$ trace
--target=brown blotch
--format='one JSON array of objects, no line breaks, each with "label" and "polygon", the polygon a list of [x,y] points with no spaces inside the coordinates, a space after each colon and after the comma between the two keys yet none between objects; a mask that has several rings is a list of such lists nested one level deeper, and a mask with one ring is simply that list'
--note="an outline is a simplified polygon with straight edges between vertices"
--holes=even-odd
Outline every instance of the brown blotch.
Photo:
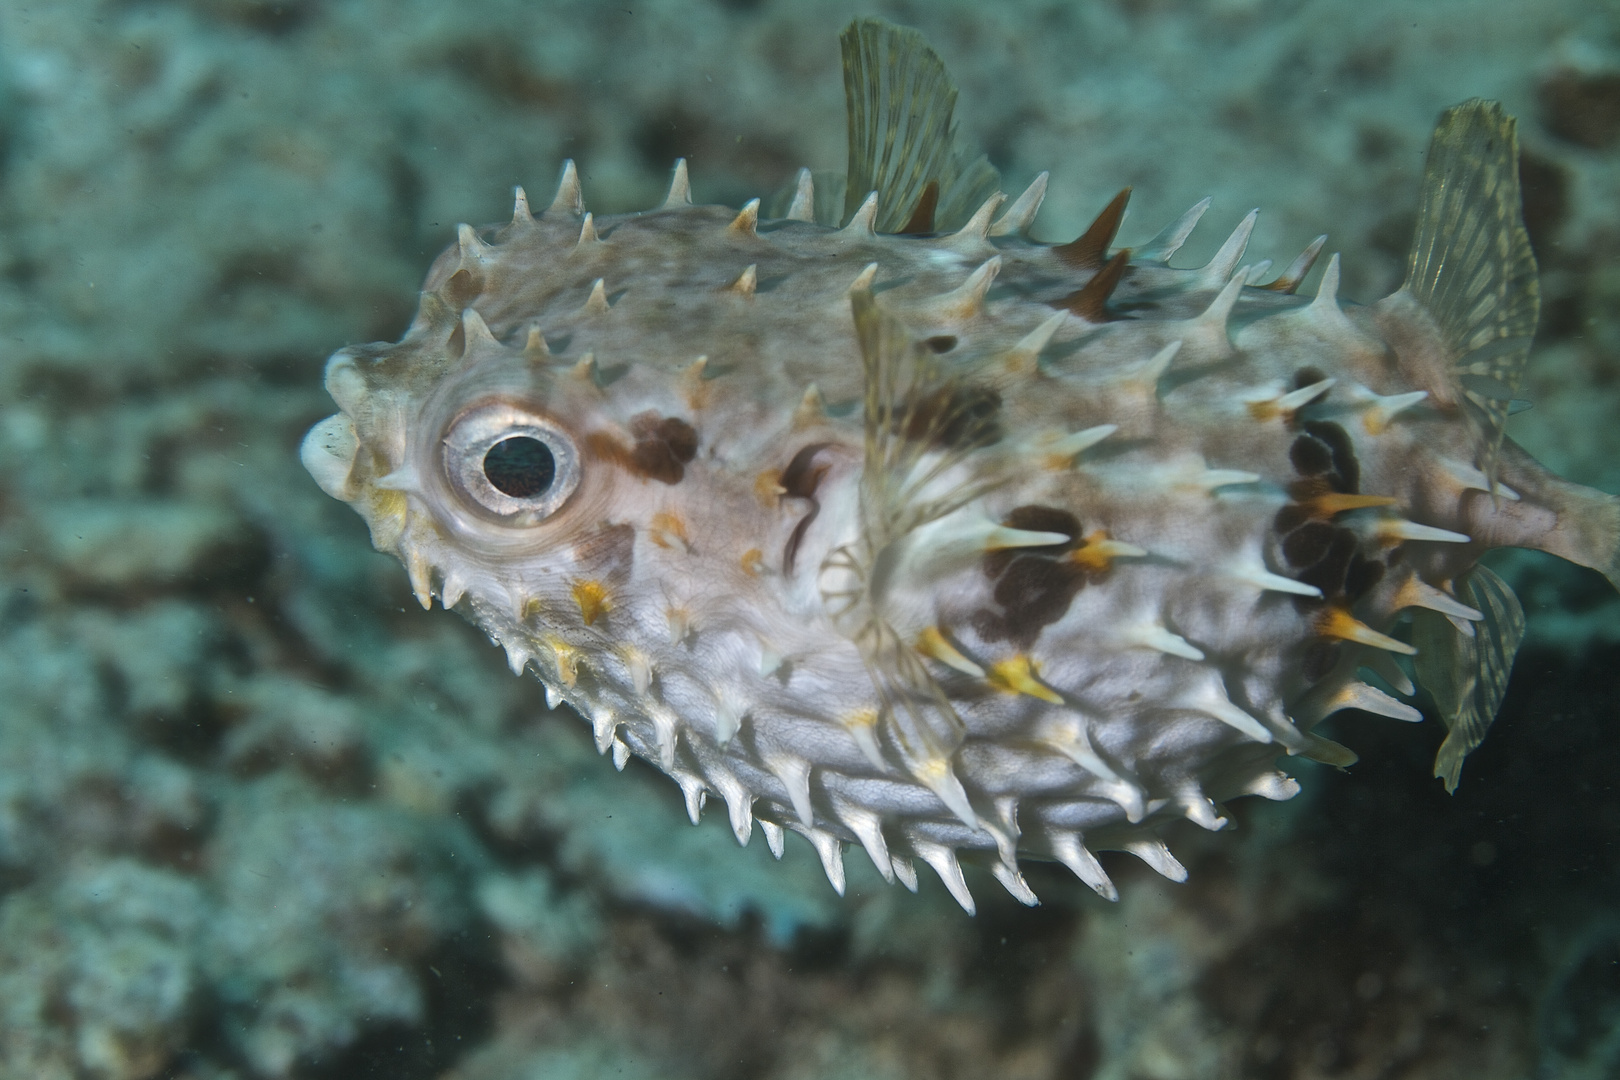
[{"label": "brown blotch", "polygon": [[903,235],[925,235],[934,232],[934,220],[939,194],[939,183],[934,180],[928,180],[909,219],[897,232]]},{"label": "brown blotch", "polygon": [[1107,306],[1107,301],[1120,282],[1128,266],[1130,249],[1121,249],[1080,289],[1060,299],[1052,305],[1094,323],[1110,321],[1113,317]]},{"label": "brown blotch", "polygon": [[695,457],[698,444],[697,432],[689,423],[678,418],[661,417],[651,411],[633,417],[629,426],[636,443],[628,449],[611,435],[599,432],[588,435],[585,441],[587,449],[641,476],[672,485],[679,483],[684,477],[684,466]]},{"label": "brown blotch", "polygon": [[1345,597],[1345,584],[1351,561],[1359,555],[1357,537],[1349,529],[1333,529],[1333,536],[1324,553],[1307,568],[1297,575],[1298,580],[1318,588],[1329,601]]},{"label": "brown blotch", "polygon": [[1313,517],[1306,508],[1298,504],[1290,503],[1279,510],[1274,520],[1273,529],[1279,536],[1283,536],[1298,528]]},{"label": "brown blotch", "polygon": [[1353,602],[1365,595],[1381,582],[1386,572],[1385,563],[1356,554],[1352,559],[1346,575],[1344,589],[1346,597]]},{"label": "brown blotch", "polygon": [[1291,444],[1289,454],[1291,463],[1297,473],[1307,476],[1317,476],[1328,473],[1333,467],[1332,449],[1326,444],[1310,435],[1300,435]]},{"label": "brown blotch", "polygon": [[955,349],[959,341],[955,335],[935,335],[924,339],[923,344],[936,354],[942,354]]},{"label": "brown blotch", "polygon": [[1339,482],[1335,486],[1335,490],[1346,493],[1359,493],[1360,469],[1351,437],[1341,425],[1328,421],[1307,421],[1303,426],[1304,431],[1329,447],[1334,472]]},{"label": "brown blotch", "polygon": [[946,449],[960,449],[990,445],[998,441],[1002,434],[998,420],[1002,402],[1000,394],[991,388],[951,385],[934,390],[911,404],[902,417],[901,433],[907,440],[927,442]]},{"label": "brown blotch", "polygon": [[1282,553],[1291,567],[1310,568],[1326,557],[1338,532],[1333,526],[1320,522],[1309,522],[1288,533],[1282,541]]},{"label": "brown blotch", "polygon": [[1007,527],[1030,531],[1057,532],[1071,537],[1066,543],[1029,548],[1004,549],[987,553],[982,562],[984,573],[995,582],[991,594],[1000,610],[986,609],[977,612],[972,620],[979,633],[988,640],[1010,640],[1026,650],[1033,644],[1045,627],[1062,619],[1078,592],[1089,582],[1100,579],[1106,572],[1080,565],[1065,557],[1081,544],[1082,525],[1072,513],[1053,507],[1032,505],[1015,508],[1002,523]]},{"label": "brown blotch", "polygon": [[807,500],[811,507],[796,525],[784,548],[783,569],[784,576],[790,576],[793,572],[797,553],[806,531],[819,514],[819,502],[815,497],[819,483],[830,467],[830,463],[817,462],[817,454],[833,444],[827,442],[808,444],[798,451],[781,474],[778,483],[782,491],[781,498],[797,498]]},{"label": "brown blotch", "polygon": [[1084,233],[1072,242],[1054,248],[1054,254],[1068,266],[1079,269],[1093,269],[1103,266],[1108,259],[1107,253],[1116,236],[1132,191],[1129,186],[1118,193],[1098,215]]}]

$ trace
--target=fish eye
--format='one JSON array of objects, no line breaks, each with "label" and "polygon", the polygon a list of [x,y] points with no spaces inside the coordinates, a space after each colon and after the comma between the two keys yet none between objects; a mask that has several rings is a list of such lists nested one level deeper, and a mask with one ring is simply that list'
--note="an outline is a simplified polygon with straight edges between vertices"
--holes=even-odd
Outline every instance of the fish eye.
[{"label": "fish eye", "polygon": [[453,424],[443,443],[445,472],[453,487],[481,510],[509,524],[524,526],[537,524],[557,511],[577,487],[580,477],[579,459],[573,439],[551,420],[528,409],[504,401],[481,405],[462,414]]}]

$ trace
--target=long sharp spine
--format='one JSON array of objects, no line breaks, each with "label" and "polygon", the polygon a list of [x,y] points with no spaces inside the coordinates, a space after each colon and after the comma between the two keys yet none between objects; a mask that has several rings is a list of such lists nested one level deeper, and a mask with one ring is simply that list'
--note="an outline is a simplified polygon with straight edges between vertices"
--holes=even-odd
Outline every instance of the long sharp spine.
[{"label": "long sharp spine", "polygon": [[754,797],[743,784],[728,772],[717,768],[711,780],[727,805],[729,822],[740,846],[747,846],[751,838],[754,820],[752,812]]},{"label": "long sharp spine", "polygon": [[766,819],[759,819],[758,823],[766,839],[767,845],[772,855],[777,861],[783,857],[785,843],[784,829],[779,825]]},{"label": "long sharp spine", "polygon": [[760,200],[756,197],[745,204],[727,228],[744,236],[752,236],[756,235],[759,214]]},{"label": "long sharp spine", "polygon": [[567,159],[564,163],[556,194],[546,213],[549,217],[552,213],[567,214],[578,217],[583,211],[583,202],[582,191],[575,163],[572,159]]},{"label": "long sharp spine", "polygon": [[576,244],[576,248],[586,248],[601,241],[595,227],[592,213],[586,213],[581,224],[581,229]]},{"label": "long sharp spine", "polygon": [[810,763],[799,756],[788,754],[776,754],[766,759],[766,766],[783,785],[801,825],[808,829],[814,827],[815,821],[810,789]]},{"label": "long sharp spine", "polygon": [[895,879],[892,856],[889,851],[882,829],[882,822],[878,814],[840,797],[834,795],[833,802],[834,812],[842,823],[854,833],[882,877],[892,885]]},{"label": "long sharp spine", "polygon": [[1085,847],[1077,833],[1060,832],[1051,835],[1052,854],[1085,884],[1106,900],[1113,902],[1119,899],[1118,890],[1092,852]]},{"label": "long sharp spine", "polygon": [[1176,252],[1181,248],[1211,204],[1211,199],[1206,197],[1194,205],[1169,224],[1156,236],[1145,245],[1137,250],[1137,257],[1144,262],[1149,261],[1167,265]]},{"label": "long sharp spine", "polygon": [[797,175],[795,193],[785,216],[789,220],[808,222],[814,222],[814,184],[811,169],[801,168]]},{"label": "long sharp spine", "polygon": [[1024,235],[1032,225],[1044,198],[1049,179],[1049,173],[1043,171],[989,228],[989,236]]},{"label": "long sharp spine", "polygon": [[1017,342],[1005,356],[1003,362],[1009,371],[1018,374],[1033,374],[1039,370],[1038,356],[1059,328],[1067,321],[1068,311],[1058,311]]},{"label": "long sharp spine", "polygon": [[1328,237],[1325,233],[1315,238],[1289,266],[1273,281],[1260,286],[1267,290],[1293,294],[1309,273]]},{"label": "long sharp spine", "polygon": [[1204,288],[1212,288],[1224,285],[1233,279],[1234,272],[1240,263],[1260,212],[1256,209],[1249,211],[1208,264],[1198,272],[1198,284]]},{"label": "long sharp spine", "polygon": [[841,231],[841,235],[851,238],[863,239],[875,236],[874,226],[878,204],[877,191],[872,191],[860,205],[849,222]]},{"label": "long sharp spine", "polygon": [[678,209],[692,204],[689,176],[685,158],[678,158],[675,163],[668,193],[660,209]]},{"label": "long sharp spine", "polygon": [[913,837],[910,842],[915,853],[932,867],[953,897],[970,917],[976,913],[976,905],[968,888],[955,852],[945,845]]},{"label": "long sharp spine", "polygon": [[840,897],[845,894],[846,882],[842,843],[836,836],[825,830],[814,828],[797,828],[797,830],[809,840],[815,849],[829,882]]},{"label": "long sharp spine", "polygon": [[517,229],[522,229],[535,225],[535,220],[531,211],[526,193],[523,187],[517,185],[514,189],[514,208],[512,222],[512,226]]},{"label": "long sharp spine", "polygon": [[706,786],[701,778],[682,770],[676,770],[672,775],[682,790],[683,798],[690,822],[695,826],[701,822],[701,812],[706,800]]},{"label": "long sharp spine", "polygon": [[1001,861],[997,861],[991,864],[991,873],[1003,887],[1020,903],[1028,907],[1037,907],[1040,902],[1017,868]]},{"label": "long sharp spine", "polygon": [[1162,840],[1144,837],[1125,842],[1121,848],[1140,859],[1154,870],[1169,880],[1180,883],[1187,880],[1187,870],[1171,853]]},{"label": "long sharp spine", "polygon": [[992,219],[996,211],[1006,199],[1005,195],[999,192],[990,196],[958,231],[945,239],[943,243],[951,248],[966,252],[974,252],[986,247]]}]

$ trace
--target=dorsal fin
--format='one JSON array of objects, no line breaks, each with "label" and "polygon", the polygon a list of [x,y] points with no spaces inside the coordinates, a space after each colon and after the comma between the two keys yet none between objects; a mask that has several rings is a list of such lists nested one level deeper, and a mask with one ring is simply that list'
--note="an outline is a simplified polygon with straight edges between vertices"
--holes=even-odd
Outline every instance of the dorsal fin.
[{"label": "dorsal fin", "polygon": [[1429,310],[1452,352],[1451,379],[1477,412],[1482,470],[1494,482],[1505,422],[1523,373],[1539,311],[1537,267],[1523,222],[1515,122],[1497,102],[1474,98],[1443,113],[1431,138],[1420,197],[1418,223],[1402,288]]},{"label": "dorsal fin", "polygon": [[1418,682],[1430,692],[1448,732],[1436,757],[1434,776],[1443,780],[1449,793],[1457,787],[1464,758],[1482,743],[1505,695],[1514,658],[1525,631],[1525,619],[1522,608],[1508,584],[1481,563],[1456,579],[1456,599],[1483,614],[1470,637],[1460,633],[1446,615],[1425,609],[1414,612],[1413,639],[1418,651],[1414,661]]},{"label": "dorsal fin", "polygon": [[848,124],[848,165],[844,212],[846,220],[870,191],[878,191],[880,212],[876,227],[880,233],[902,231],[932,182],[938,187],[932,226],[942,231],[956,230],[999,186],[999,174],[982,155],[972,155],[957,148],[953,115],[957,91],[939,57],[917,31],[869,18],[853,20],[841,36]]}]

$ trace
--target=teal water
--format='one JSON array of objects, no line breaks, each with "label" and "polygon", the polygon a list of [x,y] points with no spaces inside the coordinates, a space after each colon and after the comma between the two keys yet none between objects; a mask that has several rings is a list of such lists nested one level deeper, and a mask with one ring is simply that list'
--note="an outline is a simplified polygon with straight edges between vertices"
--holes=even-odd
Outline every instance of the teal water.
[{"label": "teal water", "polygon": [[396,562],[372,552],[360,520],[316,489],[296,460],[302,432],[331,410],[320,368],[337,346],[401,334],[426,268],[460,223],[506,218],[514,183],[544,201],[566,156],[579,162],[589,208],[605,214],[655,205],[677,155],[690,159],[696,199],[733,204],[778,190],[800,165],[838,170],[845,154],[836,32],[855,14],[879,14],[924,30],[958,78],[963,131],[992,155],[1011,191],[1052,170],[1037,236],[1068,240],[1125,183],[1136,187],[1122,242],[1138,241],[1205,194],[1216,202],[1181,264],[1197,264],[1252,205],[1264,211],[1250,249],[1284,262],[1320,231],[1344,257],[1347,295],[1370,301],[1398,283],[1427,133],[1439,109],[1474,94],[1501,98],[1521,118],[1528,222],[1544,274],[1544,314],[1524,412],[1509,431],[1567,477],[1620,491],[1620,17],[1605,3],[1191,0],[926,5],[756,2],[508,3],[10,0],[0,5],[0,1035],[0,1078],[751,1078],[1610,1077],[1620,1075],[1620,934],[1617,930],[1620,608],[1601,581],[1530,557],[1505,560],[1533,623],[1503,714],[1451,798],[1429,776],[1440,727],[1339,717],[1334,735],[1363,758],[1345,774],[1301,764],[1305,794],[1289,804],[1234,807],[1236,834],[1170,830],[1191,881],[1177,886],[1106,854],[1123,899],[1111,907],[1055,867],[1029,869],[1042,908],[1022,909],[986,876],[972,920],[929,878],[917,896],[886,886],[852,857],[848,897],[834,895],[807,845],[739,850],[717,814],[692,829],[673,784],[634,763],[621,776],[470,625],[417,608]]}]

